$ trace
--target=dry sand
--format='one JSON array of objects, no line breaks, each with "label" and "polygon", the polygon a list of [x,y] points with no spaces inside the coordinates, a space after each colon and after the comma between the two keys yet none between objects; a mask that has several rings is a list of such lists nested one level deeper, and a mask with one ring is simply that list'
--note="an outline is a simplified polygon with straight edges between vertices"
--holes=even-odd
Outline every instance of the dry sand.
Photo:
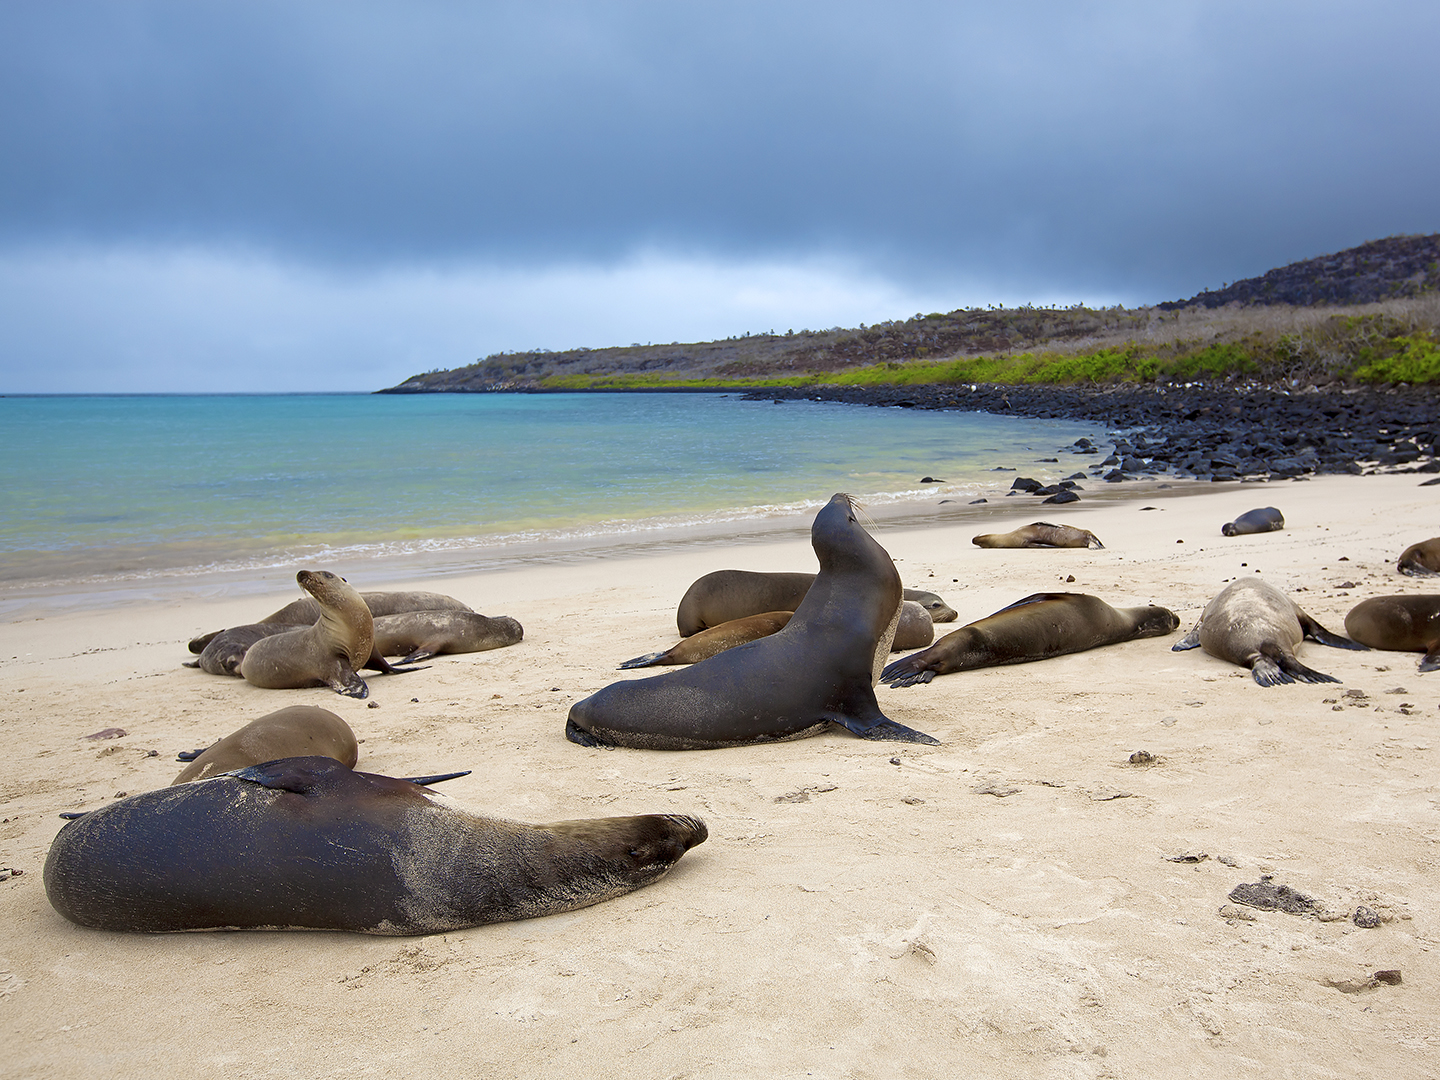
[{"label": "dry sand", "polygon": [[[254,619],[300,594],[277,573],[274,596],[179,597],[21,619],[1,625],[0,865],[24,871],[0,884],[0,1076],[124,1076],[907,1077],[1434,1076],[1440,1073],[1440,785],[1440,674],[1417,675],[1417,655],[1300,646],[1300,659],[1344,683],[1260,688],[1246,672],[1198,652],[1169,651],[1224,582],[1260,572],[1336,633],[1353,604],[1373,595],[1440,591],[1393,569],[1402,548],[1440,532],[1440,491],[1411,476],[1370,476],[1171,493],[1056,509],[994,499],[982,526],[941,507],[930,520],[876,527],[907,585],[937,590],[970,622],[1034,591],[1072,588],[1123,605],[1162,603],[1181,616],[1176,634],[1028,665],[944,676],[927,686],[877,692],[890,717],[940,738],[940,747],[864,742],[839,731],[796,743],[700,752],[585,750],[562,738],[568,705],[623,674],[616,663],[675,642],[674,607],[689,581],[714,568],[813,570],[808,541],[797,533],[727,548],[712,544],[413,582],[522,621],[526,640],[502,651],[438,659],[418,674],[371,679],[368,703],[317,690],[267,691],[180,667],[191,634]],[[477,811],[530,821],[655,812],[701,815],[711,836],[655,886],[573,914],[412,939],[279,931],[136,936],[75,928],[50,909],[40,874],[60,813],[169,783],[179,749],[199,746],[290,703],[314,703],[343,714],[362,738],[360,769],[397,775],[474,769],[444,790]],[[1385,920],[1377,927],[1226,906],[1231,888],[1267,874],[1345,914],[1363,903]],[[1106,550],[980,551],[969,537],[1046,517],[1093,529]],[[1219,524],[1264,504],[1283,509],[1285,532],[1223,539]],[[366,590],[407,586],[336,566]],[[1404,981],[1363,988],[1374,971],[1395,969]],[[110,726],[129,734],[101,742],[85,737]]]}]

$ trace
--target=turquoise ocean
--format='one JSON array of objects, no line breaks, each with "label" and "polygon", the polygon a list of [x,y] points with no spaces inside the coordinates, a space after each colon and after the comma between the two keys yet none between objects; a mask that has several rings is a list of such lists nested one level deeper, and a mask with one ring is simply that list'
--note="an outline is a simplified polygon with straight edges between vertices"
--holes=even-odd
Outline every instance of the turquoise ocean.
[{"label": "turquoise ocean", "polygon": [[[815,402],[744,401],[736,394],[607,394],[80,396],[0,396],[0,607],[7,593],[210,575],[245,575],[301,563],[352,566],[361,560],[405,557],[458,570],[502,564],[515,552],[555,543],[575,551],[615,540],[637,543],[696,529],[744,531],[748,523],[818,507],[836,491],[849,491],[871,507],[943,494],[959,501],[1010,483],[995,466],[1017,466],[1037,477],[1064,475],[1080,462],[1058,452],[1096,427],[1080,423]],[[943,478],[943,486],[919,484],[925,475]],[[1060,464],[1030,464],[1059,456]]]}]

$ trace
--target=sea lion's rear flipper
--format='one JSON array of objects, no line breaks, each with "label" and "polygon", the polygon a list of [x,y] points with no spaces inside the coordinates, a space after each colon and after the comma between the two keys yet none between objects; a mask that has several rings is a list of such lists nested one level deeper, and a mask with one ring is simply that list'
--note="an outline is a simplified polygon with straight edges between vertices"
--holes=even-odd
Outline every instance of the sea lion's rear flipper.
[{"label": "sea lion's rear flipper", "polygon": [[618,665],[618,669],[628,669],[659,665],[660,660],[667,655],[667,652],[657,652],[640,656],[624,662]]},{"label": "sea lion's rear flipper", "polygon": [[1340,679],[1311,669],[1272,645],[1262,646],[1261,654],[1252,667],[1252,674],[1256,682],[1263,686],[1270,686],[1293,682],[1312,683],[1340,683]]},{"label": "sea lion's rear flipper", "polygon": [[197,655],[202,653],[211,640],[223,632],[223,629],[198,636],[188,643],[188,648],[190,652]]},{"label": "sea lion's rear flipper", "polygon": [[[362,667],[367,670],[373,670],[383,675],[401,674],[424,669],[423,667],[409,667],[392,665],[381,656],[372,652],[371,656]],[[411,657],[407,657],[399,663],[403,665],[411,662]],[[424,659],[433,654],[427,654],[418,658]]]},{"label": "sea lion's rear flipper", "polygon": [[881,741],[899,741],[932,745],[939,745],[939,740],[923,733],[882,717],[877,721],[867,725],[853,718],[835,715],[832,719],[860,738]]},{"label": "sea lion's rear flipper", "polygon": [[1369,647],[1345,637],[1332,633],[1327,630],[1311,617],[1297,608],[1296,613],[1305,637],[1327,646],[1359,651],[1369,651]]},{"label": "sea lion's rear flipper", "polygon": [[436,654],[432,651],[422,648],[414,651],[403,657],[398,663],[401,665],[408,665],[432,658]]},{"label": "sea lion's rear flipper", "polygon": [[1418,671],[1425,672],[1440,670],[1440,639],[1430,645],[1430,647],[1419,663]]},{"label": "sea lion's rear flipper", "polygon": [[926,666],[922,653],[915,653],[895,661],[885,667],[880,674],[879,681],[889,684],[891,688],[913,685],[917,683],[927,683],[934,678],[935,672]]},{"label": "sea lion's rear flipper", "polygon": [[1184,651],[1196,648],[1200,646],[1201,623],[1197,622],[1194,628],[1188,633],[1186,637],[1172,646],[1172,651]]},{"label": "sea lion's rear flipper", "polygon": [[194,669],[199,669],[201,665],[198,660],[193,662],[182,662],[182,666]]}]

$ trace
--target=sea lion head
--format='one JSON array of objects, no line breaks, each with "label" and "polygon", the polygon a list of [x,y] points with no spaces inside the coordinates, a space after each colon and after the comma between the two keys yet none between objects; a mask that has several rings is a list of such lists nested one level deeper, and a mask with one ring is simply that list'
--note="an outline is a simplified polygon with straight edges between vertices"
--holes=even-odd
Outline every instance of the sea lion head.
[{"label": "sea lion head", "polygon": [[[845,493],[837,493],[818,513],[812,525],[812,544],[819,562],[821,572],[842,573],[857,571],[873,572],[882,565],[894,576],[898,591],[899,576],[889,556],[866,530],[860,519],[863,512],[853,497]],[[897,594],[896,608],[900,602]]]},{"label": "sea lion head", "polygon": [[563,857],[581,853],[590,867],[592,876],[585,889],[609,895],[618,895],[653,882],[668,872],[685,852],[708,839],[708,829],[700,818],[677,815],[646,815],[556,822],[541,827],[555,837],[555,854]]},{"label": "sea lion head", "polygon": [[370,656],[373,646],[373,617],[364,599],[343,577],[325,570],[300,570],[295,577],[298,583],[321,607],[320,622],[325,625],[333,643],[346,649],[351,666],[358,670]]},{"label": "sea lion head", "polygon": [[1179,628],[1180,620],[1175,613],[1166,608],[1150,604],[1147,608],[1135,609],[1138,616],[1136,623],[1136,637],[1164,636]]}]

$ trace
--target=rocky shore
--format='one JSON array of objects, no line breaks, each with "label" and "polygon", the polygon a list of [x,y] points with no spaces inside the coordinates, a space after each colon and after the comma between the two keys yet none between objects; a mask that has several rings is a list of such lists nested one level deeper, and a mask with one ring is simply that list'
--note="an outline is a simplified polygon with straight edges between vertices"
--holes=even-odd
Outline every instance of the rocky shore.
[{"label": "rocky shore", "polygon": [[[1039,418],[1084,420],[1103,423],[1113,430],[1113,454],[1090,467],[1097,478],[1116,481],[1143,475],[1165,474],[1216,481],[1293,478],[1307,475],[1388,471],[1439,473],[1440,393],[1433,387],[1361,388],[1335,386],[1289,390],[1249,385],[1236,387],[1185,385],[1095,387],[975,385],[952,386],[774,388],[745,394],[748,400],[822,400],[879,406],[941,410],[972,410]],[[1098,456],[1103,448],[1076,444],[1073,453]]]}]

